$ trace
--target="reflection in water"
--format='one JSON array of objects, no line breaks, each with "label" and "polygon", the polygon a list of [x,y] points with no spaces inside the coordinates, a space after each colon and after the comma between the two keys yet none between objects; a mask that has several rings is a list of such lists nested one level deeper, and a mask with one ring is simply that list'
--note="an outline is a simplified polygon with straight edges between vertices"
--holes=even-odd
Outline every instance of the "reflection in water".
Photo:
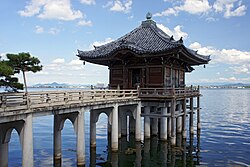
[{"label": "reflection in water", "polygon": [[146,167],[155,166],[160,166],[165,167],[169,166],[171,167],[180,166],[182,167],[199,165],[200,157],[200,131],[197,131],[197,142],[196,140],[197,145],[194,145],[194,134],[189,136],[188,143],[184,138],[183,140],[181,135],[177,135],[177,141],[178,145],[175,147],[171,147],[170,144],[171,143],[159,141],[157,137],[153,137],[150,139],[144,141],[144,143],[139,142],[135,142],[134,135],[130,135],[128,142],[127,137],[122,137],[119,141],[119,151],[115,153],[111,151],[110,147],[107,147],[107,158],[102,160],[98,159],[96,152],[96,148],[90,148],[90,167],[97,166],[105,166],[120,167],[135,166],[137,167],[142,166]]}]

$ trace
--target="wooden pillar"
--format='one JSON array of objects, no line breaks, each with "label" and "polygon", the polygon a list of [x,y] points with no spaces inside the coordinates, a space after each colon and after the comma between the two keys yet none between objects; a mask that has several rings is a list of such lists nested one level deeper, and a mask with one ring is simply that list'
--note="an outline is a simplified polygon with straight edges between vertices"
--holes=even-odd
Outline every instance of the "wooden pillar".
[{"label": "wooden pillar", "polygon": [[[171,117],[169,117],[167,118],[168,124],[167,122],[168,126],[167,124],[168,137],[171,138],[171,129],[172,125],[171,121]],[[166,108],[168,109],[168,113],[172,114],[171,113],[171,107]]]},{"label": "wooden pillar", "polygon": [[150,154],[151,156],[150,151],[150,140],[145,140],[144,143],[143,153],[142,162],[143,162],[142,166],[146,167],[150,167],[151,163],[150,165],[150,158],[151,160]]},{"label": "wooden pillar", "polygon": [[119,112],[118,117],[118,138],[121,138],[121,134],[122,135],[121,133],[122,129],[121,131],[122,127],[122,117]]},{"label": "wooden pillar", "polygon": [[135,132],[135,140],[137,141],[141,141],[141,101],[139,101],[137,106],[136,109],[136,116],[135,120],[136,122],[135,129],[136,127]]},{"label": "wooden pillar", "polygon": [[84,122],[84,112],[85,111],[81,110],[78,115],[77,118],[77,166],[84,166],[85,164],[85,139]]},{"label": "wooden pillar", "polygon": [[88,166],[92,167],[96,167],[96,147],[90,147],[90,159],[89,157],[90,161],[90,165]]},{"label": "wooden pillar", "polygon": [[187,113],[186,108],[186,98],[184,98],[182,106],[183,113],[182,124],[182,134],[183,138],[186,138],[187,134],[185,133],[187,133],[186,130],[186,117]]},{"label": "wooden pillar", "polygon": [[90,110],[90,147],[96,147],[96,119],[95,115],[94,111],[95,112],[94,110]]},{"label": "wooden pillar", "polygon": [[122,114],[121,125],[121,135],[123,136],[127,136],[127,117],[126,113],[124,113]]},{"label": "wooden pillar", "polygon": [[23,129],[23,134],[22,139],[23,137],[22,144],[22,166],[25,167],[30,167],[34,166],[33,159],[33,136],[32,119],[32,115],[33,114],[29,113],[26,118],[25,121]]},{"label": "wooden pillar", "polygon": [[176,103],[175,99],[172,99],[171,102],[171,145],[174,146],[176,145],[176,124],[175,111]]},{"label": "wooden pillar", "polygon": [[135,120],[132,115],[131,117],[130,115],[129,120],[129,131],[131,134],[135,134]]},{"label": "wooden pillar", "polygon": [[193,120],[193,115],[194,111],[193,104],[193,98],[190,98],[190,117],[189,122],[190,126],[189,124],[190,128],[189,126],[190,130],[190,133],[193,134],[194,133]]},{"label": "wooden pillar", "polygon": [[[150,117],[149,116],[145,116],[144,119],[144,139],[146,139],[150,138]],[[144,109],[144,113],[146,114],[150,114],[150,106],[145,106]]]},{"label": "wooden pillar", "polygon": [[112,151],[116,152],[117,150],[118,152],[118,104],[116,104],[118,103],[114,104],[114,107],[112,113],[112,125],[111,140],[111,147]]},{"label": "wooden pillar", "polygon": [[118,157],[118,153],[114,152],[111,154],[111,159],[112,167],[118,167],[119,166],[118,161],[119,160]]},{"label": "wooden pillar", "polygon": [[[181,133],[182,131],[182,118],[183,117],[179,116],[177,118],[177,133]],[[182,106],[181,104],[178,104],[178,114],[181,114]]]},{"label": "wooden pillar", "polygon": [[136,156],[135,163],[136,165],[134,166],[139,167],[141,166],[142,157],[141,152],[141,143],[140,142],[136,142],[135,146],[136,152]]},{"label": "wooden pillar", "polygon": [[61,120],[59,115],[54,115],[54,136],[53,140],[54,144],[54,164],[61,164],[61,160],[62,156],[61,151],[61,130],[60,123],[61,125]]},{"label": "wooden pillar", "polygon": [[152,118],[151,121],[152,121],[151,124],[151,132],[152,136],[157,136],[158,134],[158,118]]},{"label": "wooden pillar", "polygon": [[[167,120],[169,118],[165,117],[162,117],[161,120],[160,126],[161,124],[160,131],[160,140],[167,141],[168,136],[167,134],[168,132],[167,123],[168,125]],[[167,115],[167,111],[168,113],[167,108],[168,107],[165,107],[161,108],[162,115]]]},{"label": "wooden pillar", "polygon": [[[151,132],[152,136],[157,136],[158,134],[158,118],[152,118],[151,121],[152,119],[151,125],[151,129],[152,131]],[[157,107],[152,108],[154,109],[154,113],[158,112],[157,111]]]},{"label": "wooden pillar", "polygon": [[197,129],[200,130],[201,128],[200,115],[200,96],[198,96],[197,99]]},{"label": "wooden pillar", "polygon": [[3,141],[1,138],[0,147],[0,166],[3,167],[8,167],[8,142],[4,143],[2,143]]}]

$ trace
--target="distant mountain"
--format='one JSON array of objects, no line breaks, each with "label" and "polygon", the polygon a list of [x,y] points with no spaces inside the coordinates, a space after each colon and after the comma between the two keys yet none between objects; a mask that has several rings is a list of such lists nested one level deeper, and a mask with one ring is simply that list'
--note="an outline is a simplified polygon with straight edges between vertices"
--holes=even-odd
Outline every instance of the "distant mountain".
[{"label": "distant mountain", "polygon": [[237,87],[250,86],[250,84],[237,83],[234,83],[230,84],[225,84],[220,86],[231,87]]},{"label": "distant mountain", "polygon": [[235,87],[246,86],[250,86],[250,84],[239,83],[235,83],[221,82],[215,82],[211,83],[196,83],[192,84],[196,86],[196,85],[205,86],[213,86],[228,87]]},{"label": "distant mountain", "polygon": [[69,85],[64,83],[60,83],[54,82],[52,83],[40,84],[36,84],[31,87],[68,87]]}]

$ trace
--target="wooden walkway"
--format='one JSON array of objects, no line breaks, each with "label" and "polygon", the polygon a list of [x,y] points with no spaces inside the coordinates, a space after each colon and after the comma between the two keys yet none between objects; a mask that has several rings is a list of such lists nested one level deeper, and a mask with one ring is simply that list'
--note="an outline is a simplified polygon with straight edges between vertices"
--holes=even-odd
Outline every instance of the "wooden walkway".
[{"label": "wooden walkway", "polygon": [[68,90],[66,91],[49,91],[31,92],[27,95],[24,93],[0,93],[0,117],[5,116],[14,115],[20,113],[25,110],[30,110],[30,112],[35,112],[42,109],[47,110],[59,109],[68,108],[75,106],[81,107],[86,106],[91,106],[105,103],[111,103],[115,102],[124,101],[134,100],[138,99],[138,90]]},{"label": "wooden walkway", "polygon": [[32,111],[36,111],[36,109],[46,108],[47,110],[50,106],[50,111],[54,107],[66,108],[73,105],[86,106],[90,105],[95,105],[103,103],[111,103],[115,101],[119,101],[138,100],[139,98],[143,100],[155,100],[177,98],[187,98],[200,96],[199,88],[172,89],[172,88],[167,89],[143,88],[145,89],[133,90],[77,90],[55,91],[49,91],[31,92],[27,95],[24,93],[0,93],[0,117],[6,115],[6,112],[14,114],[16,110],[20,112],[23,110],[31,109]]}]

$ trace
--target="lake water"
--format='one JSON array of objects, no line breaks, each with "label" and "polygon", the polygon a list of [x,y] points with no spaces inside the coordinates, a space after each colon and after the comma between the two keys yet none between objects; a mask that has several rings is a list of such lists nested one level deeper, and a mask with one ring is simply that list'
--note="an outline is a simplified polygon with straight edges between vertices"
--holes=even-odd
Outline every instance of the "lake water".
[{"label": "lake water", "polygon": [[[135,143],[132,138],[124,138],[120,141],[119,152],[111,155],[108,150],[107,129],[107,119],[106,115],[102,114],[97,124],[97,145],[96,152],[89,147],[89,112],[85,112],[86,162],[86,166],[95,166],[96,163],[105,166],[183,166],[193,166],[197,165],[204,166],[250,166],[250,89],[201,89],[203,96],[201,99],[201,116],[202,128],[200,133],[195,132],[194,137],[188,135],[187,141],[180,142],[187,146],[182,149],[172,148],[168,144],[160,142],[154,138],[144,143]],[[34,146],[34,160],[35,166],[53,166],[53,116],[47,116],[45,117],[33,118]],[[67,120],[62,132],[62,154],[63,158],[62,166],[76,166],[76,137],[71,122]],[[9,166],[21,166],[21,148],[16,131],[13,131],[9,145]],[[127,155],[124,153],[127,148],[136,148],[134,153]]]}]

